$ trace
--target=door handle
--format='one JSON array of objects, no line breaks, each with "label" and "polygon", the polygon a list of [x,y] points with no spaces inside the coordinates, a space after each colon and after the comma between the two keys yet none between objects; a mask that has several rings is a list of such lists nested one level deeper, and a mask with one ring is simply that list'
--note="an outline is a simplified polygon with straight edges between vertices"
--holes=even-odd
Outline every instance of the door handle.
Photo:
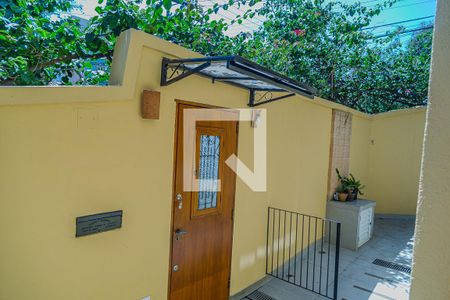
[{"label": "door handle", "polygon": [[175,232],[175,239],[178,240],[179,240],[182,235],[186,235],[188,232],[188,231],[180,229],[176,229]]},{"label": "door handle", "polygon": [[176,229],[175,234],[178,235],[184,235],[188,233],[186,230],[178,229]]}]

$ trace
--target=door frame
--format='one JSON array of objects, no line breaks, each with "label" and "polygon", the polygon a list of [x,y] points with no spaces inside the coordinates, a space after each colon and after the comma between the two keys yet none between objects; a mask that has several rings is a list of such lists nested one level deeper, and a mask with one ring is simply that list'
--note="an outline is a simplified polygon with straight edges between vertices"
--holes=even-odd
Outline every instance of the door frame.
[{"label": "door frame", "polygon": [[[171,292],[172,265],[173,251],[173,243],[174,221],[175,204],[176,186],[176,174],[177,158],[178,136],[178,122],[179,122],[178,118],[180,111],[180,104],[188,105],[193,107],[211,109],[213,108],[218,109],[228,109],[224,107],[185,100],[175,99],[176,106],[175,117],[174,143],[173,162],[172,186],[171,209],[171,221],[169,237],[170,239],[168,275],[168,284],[167,299],[170,300]],[[229,264],[228,295],[230,292],[231,271],[232,263],[233,251],[234,229],[234,224],[236,189],[236,183],[234,187],[232,203],[233,207],[231,224],[232,222],[231,235],[231,250],[230,255]],[[239,126],[240,122],[238,121],[236,125],[236,145],[235,150],[236,156],[238,151],[239,131]],[[235,176],[235,183],[238,176]]]}]

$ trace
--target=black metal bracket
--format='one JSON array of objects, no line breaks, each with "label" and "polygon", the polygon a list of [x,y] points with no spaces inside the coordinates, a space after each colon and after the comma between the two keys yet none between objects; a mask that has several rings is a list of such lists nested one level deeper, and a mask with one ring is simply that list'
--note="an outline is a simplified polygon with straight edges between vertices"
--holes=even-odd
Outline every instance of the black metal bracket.
[{"label": "black metal bracket", "polygon": [[263,91],[252,89],[250,89],[248,106],[253,107],[272,102],[284,99],[290,97],[295,96],[295,93],[291,93],[284,95],[283,95],[276,97],[273,96],[273,91]]},{"label": "black metal bracket", "polygon": [[171,60],[167,58],[163,58],[162,64],[161,75],[161,86],[166,86],[178,81],[191,75],[198,73],[202,70],[210,66],[212,62],[207,61],[200,65],[196,67],[191,69],[187,68],[183,62],[178,62],[175,64],[171,64]]}]

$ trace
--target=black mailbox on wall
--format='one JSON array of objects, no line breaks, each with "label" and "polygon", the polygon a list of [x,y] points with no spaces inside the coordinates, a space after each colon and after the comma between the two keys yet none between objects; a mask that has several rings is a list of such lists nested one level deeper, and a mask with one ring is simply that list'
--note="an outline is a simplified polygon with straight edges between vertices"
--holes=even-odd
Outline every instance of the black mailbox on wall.
[{"label": "black mailbox on wall", "polygon": [[122,224],[122,217],[123,213],[122,209],[117,211],[101,213],[91,215],[76,217],[76,237],[79,237],[120,228]]}]

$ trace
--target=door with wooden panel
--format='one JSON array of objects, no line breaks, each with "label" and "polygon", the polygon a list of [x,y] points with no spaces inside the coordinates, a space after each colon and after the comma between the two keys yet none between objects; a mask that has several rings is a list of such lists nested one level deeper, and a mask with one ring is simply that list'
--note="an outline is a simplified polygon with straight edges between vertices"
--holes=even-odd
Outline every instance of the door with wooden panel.
[{"label": "door with wooden panel", "polygon": [[[177,103],[177,117],[175,149],[175,165],[172,228],[169,299],[174,300],[224,300],[229,298],[229,285],[231,262],[233,217],[236,174],[224,162],[231,154],[236,153],[237,143],[237,121],[202,121],[196,123],[195,132],[189,138],[195,139],[195,151],[193,160],[195,164],[194,177],[199,180],[199,191],[184,191],[183,182],[183,111],[188,109],[205,108],[185,103]],[[224,110],[212,109],[211,114],[224,114],[231,113]],[[221,180],[218,187],[216,180]]]}]

